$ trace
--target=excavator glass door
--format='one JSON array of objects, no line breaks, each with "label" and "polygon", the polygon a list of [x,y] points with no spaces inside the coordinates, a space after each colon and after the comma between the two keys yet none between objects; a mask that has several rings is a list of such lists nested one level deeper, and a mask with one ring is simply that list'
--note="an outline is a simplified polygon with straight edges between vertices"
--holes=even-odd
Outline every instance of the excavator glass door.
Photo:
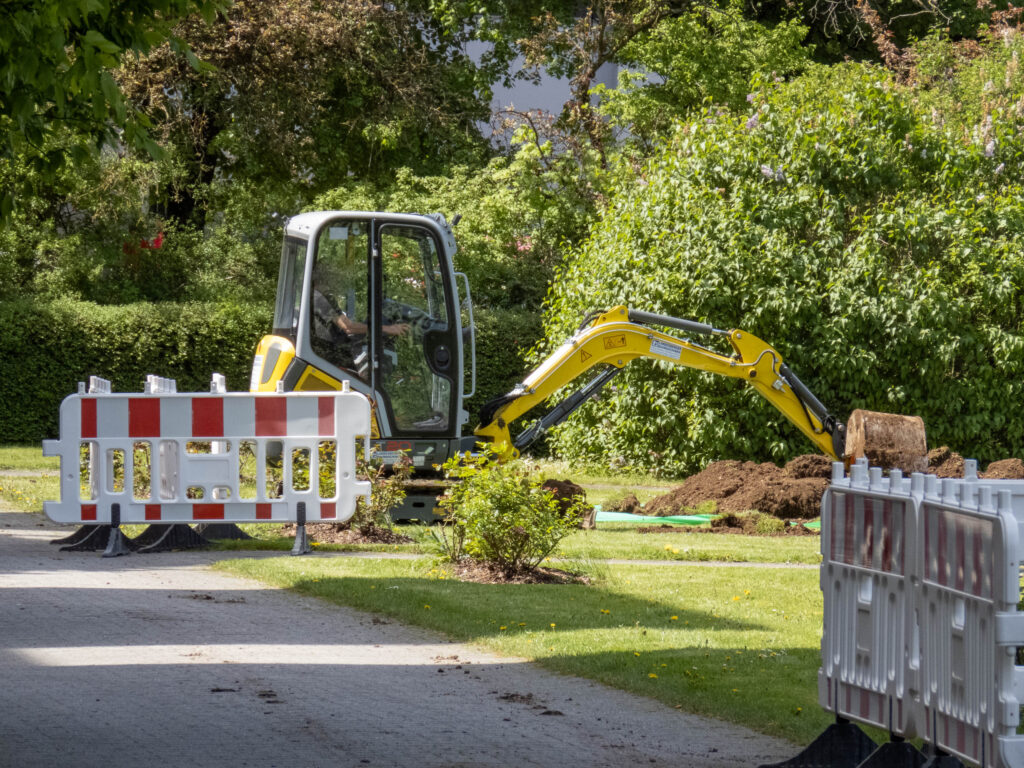
[{"label": "excavator glass door", "polygon": [[375,251],[378,277],[375,281],[380,287],[375,340],[377,346],[375,387],[384,402],[393,435],[449,434],[456,417],[453,384],[462,380],[458,368],[458,339],[451,318],[454,309],[439,258],[440,245],[431,229],[415,225],[384,222],[378,226]]}]

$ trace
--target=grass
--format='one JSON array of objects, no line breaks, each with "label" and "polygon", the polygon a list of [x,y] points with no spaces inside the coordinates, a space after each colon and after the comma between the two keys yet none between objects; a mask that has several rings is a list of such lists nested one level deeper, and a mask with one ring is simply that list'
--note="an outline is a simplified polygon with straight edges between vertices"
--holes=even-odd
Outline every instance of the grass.
[{"label": "grass", "polygon": [[806,744],[831,720],[816,703],[816,675],[820,662],[821,595],[816,571],[742,568],[658,567],[638,565],[602,566],[594,585],[481,585],[450,580],[426,561],[384,560],[320,557],[288,558],[222,561],[217,568],[334,602],[387,615],[408,623],[438,630],[456,640],[477,643],[501,654],[529,658],[550,669],[587,678],[650,697],[689,712],[727,720]]},{"label": "grass", "polygon": [[42,447],[39,443],[28,445],[0,445],[0,470],[48,471],[59,472],[60,468],[60,461],[58,457],[43,457],[42,452]]},{"label": "grass", "polygon": [[0,476],[0,500],[19,512],[42,512],[44,500],[55,500],[60,498],[59,477],[54,474],[36,477],[32,476]]}]

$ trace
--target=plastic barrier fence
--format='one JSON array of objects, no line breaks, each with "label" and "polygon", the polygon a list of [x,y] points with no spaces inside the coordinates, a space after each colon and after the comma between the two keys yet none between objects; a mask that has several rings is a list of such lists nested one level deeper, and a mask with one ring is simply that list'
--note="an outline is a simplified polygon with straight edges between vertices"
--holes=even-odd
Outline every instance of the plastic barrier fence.
[{"label": "plastic barrier fence", "polygon": [[54,522],[110,524],[112,504],[120,505],[119,523],[236,522],[296,522],[302,502],[306,521],[343,522],[352,516],[358,496],[369,498],[370,483],[355,479],[356,438],[361,438],[365,455],[369,455],[370,405],[365,397],[355,392],[266,394],[223,393],[223,379],[215,378],[211,393],[177,394],[172,380],[149,377],[143,394],[112,393],[108,382],[92,378],[89,388],[65,399],[60,408],[60,440],[43,442],[44,454],[61,458],[61,501],[45,501],[44,510]]},{"label": "plastic barrier fence", "polygon": [[963,761],[986,768],[1024,767],[1024,736],[1017,734],[1024,683],[1024,667],[1016,667],[1017,647],[1024,647],[1024,614],[1019,612],[1021,543],[1018,530],[1024,522],[1024,482],[978,480],[974,463],[969,461],[965,480],[951,480],[916,474],[907,480],[895,471],[886,479],[880,470],[858,463],[846,477],[841,464],[834,465],[833,481],[823,500],[821,585],[824,596],[824,625],[818,699],[825,709],[847,719],[888,729],[897,736],[918,737]]},{"label": "plastic barrier fence", "polygon": [[828,492],[827,504],[832,514],[822,516],[822,551],[821,586],[824,596],[823,668],[819,673],[819,696],[836,714],[904,735],[907,725],[905,667],[906,629],[910,620],[908,560],[914,549],[916,529],[916,508],[898,471],[890,478],[881,478],[881,470],[873,470],[850,489],[837,482]]}]

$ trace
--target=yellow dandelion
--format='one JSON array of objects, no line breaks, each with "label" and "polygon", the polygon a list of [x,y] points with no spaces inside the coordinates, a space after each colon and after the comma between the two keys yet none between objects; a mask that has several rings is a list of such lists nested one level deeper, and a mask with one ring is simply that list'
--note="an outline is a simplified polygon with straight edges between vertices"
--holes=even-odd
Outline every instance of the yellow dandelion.
[{"label": "yellow dandelion", "polygon": [[670,617],[670,621],[677,621],[679,617],[674,615]]},{"label": "yellow dandelion", "polygon": [[653,673],[649,673],[648,677],[651,679],[657,679],[658,677],[658,675],[652,672]]},{"label": "yellow dandelion", "polygon": [[638,652],[634,652],[634,656],[637,657],[641,656],[640,655],[640,653]]},{"label": "yellow dandelion", "polygon": [[673,548],[672,551],[674,554],[678,554],[679,553],[679,549],[677,548]]},{"label": "yellow dandelion", "polygon": [[801,714],[802,710],[802,707],[796,707],[794,711],[794,714],[798,715]]},{"label": "yellow dandelion", "polygon": [[500,632],[501,631],[505,631],[507,628],[507,627],[503,625],[499,627]]},{"label": "yellow dandelion", "polygon": [[745,595],[749,596],[751,593],[751,591],[749,590],[744,590],[744,595]]},{"label": "yellow dandelion", "polygon": [[672,548],[671,545],[667,544],[663,548],[667,551],[671,551]]},{"label": "yellow dandelion", "polygon": [[556,623],[551,623],[550,626],[552,629],[556,627]]},{"label": "yellow dandelion", "polygon": [[606,615],[610,614],[610,610],[608,609],[601,609],[601,613]]},{"label": "yellow dandelion", "polygon": [[739,691],[739,689],[735,688],[731,690],[734,693],[738,693]]},{"label": "yellow dandelion", "polygon": [[517,625],[520,627],[524,627],[526,626],[525,622],[521,622]]},{"label": "yellow dandelion", "polygon": [[424,607],[424,609],[429,609],[432,607],[428,604],[425,604]]},{"label": "yellow dandelion", "polygon": [[734,601],[738,601],[742,599],[738,596],[735,596],[731,599]]}]

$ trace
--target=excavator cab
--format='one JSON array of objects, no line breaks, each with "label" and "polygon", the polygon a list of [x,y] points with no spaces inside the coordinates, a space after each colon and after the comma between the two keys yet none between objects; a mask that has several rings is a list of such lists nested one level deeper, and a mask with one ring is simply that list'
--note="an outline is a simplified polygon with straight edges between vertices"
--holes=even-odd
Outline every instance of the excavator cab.
[{"label": "excavator cab", "polygon": [[[466,277],[454,271],[452,262],[456,247],[452,231],[442,214],[426,215],[333,211],[299,214],[287,222],[278,283],[272,334],[261,340],[253,363],[251,392],[339,390],[343,381],[370,398],[374,412],[373,437],[377,456],[389,464],[406,454],[416,467],[431,467],[463,448],[462,427],[469,421],[464,406],[475,384],[471,298]],[[465,296],[459,296],[457,276],[465,285]]]}]

